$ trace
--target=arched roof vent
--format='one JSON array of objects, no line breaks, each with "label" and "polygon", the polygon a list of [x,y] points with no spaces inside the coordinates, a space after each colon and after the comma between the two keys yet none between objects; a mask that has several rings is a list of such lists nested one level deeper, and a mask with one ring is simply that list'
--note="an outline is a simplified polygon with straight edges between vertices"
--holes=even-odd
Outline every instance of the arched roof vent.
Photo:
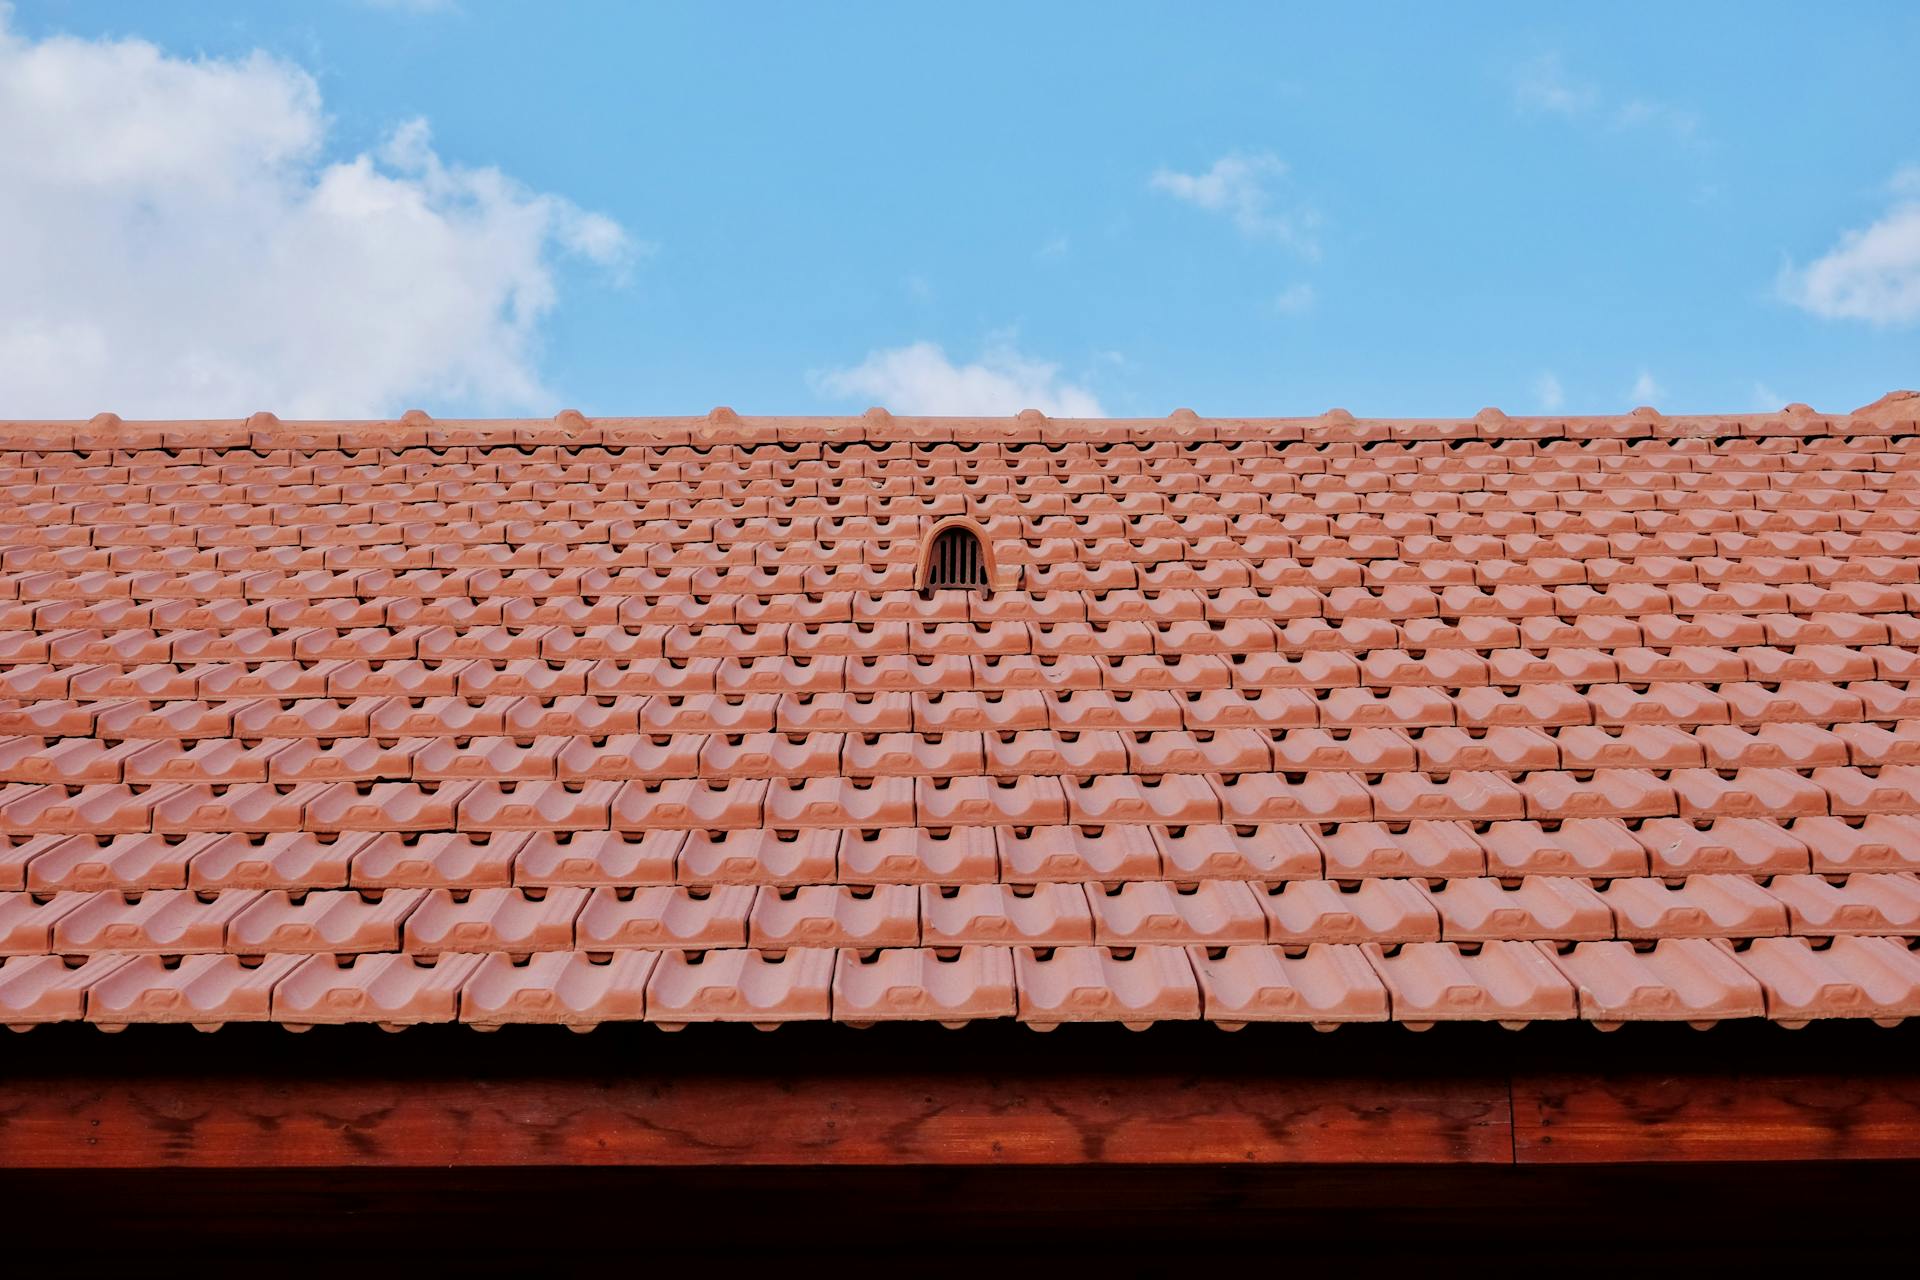
[{"label": "arched roof vent", "polygon": [[949,525],[936,531],[926,554],[921,586],[923,591],[948,590],[964,590],[985,591],[990,589],[987,557],[980,539],[972,529],[961,525]]}]

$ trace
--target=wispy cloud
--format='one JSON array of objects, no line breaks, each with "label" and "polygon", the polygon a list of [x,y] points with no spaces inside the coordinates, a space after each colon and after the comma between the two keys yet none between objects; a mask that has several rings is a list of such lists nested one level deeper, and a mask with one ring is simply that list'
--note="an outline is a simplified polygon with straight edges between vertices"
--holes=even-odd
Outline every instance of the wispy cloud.
[{"label": "wispy cloud", "polygon": [[870,353],[858,366],[815,373],[808,377],[817,395],[842,400],[861,398],[904,414],[975,416],[1005,416],[1031,407],[1053,417],[1103,417],[1102,406],[1091,388],[1063,377],[1059,364],[1025,355],[1003,337],[991,340],[977,361],[956,365],[938,344],[926,341]]},{"label": "wispy cloud", "polygon": [[1700,119],[1693,111],[1647,95],[1611,93],[1596,83],[1571,74],[1557,52],[1546,52],[1524,62],[1514,74],[1514,97],[1516,108],[1524,114],[1547,115],[1618,130],[1655,130],[1687,143],[1698,140]]},{"label": "wispy cloud", "polygon": [[1900,325],[1920,320],[1920,167],[1906,167],[1897,172],[1888,185],[1895,199],[1887,212],[1867,227],[1844,232],[1835,246],[1802,269],[1789,264],[1776,281],[1782,296],[1795,305],[1825,319],[1863,320],[1876,325]]},{"label": "wispy cloud", "polygon": [[1318,255],[1314,234],[1319,219],[1313,211],[1304,207],[1278,208],[1273,188],[1289,173],[1286,164],[1269,152],[1235,152],[1220,157],[1203,173],[1186,173],[1164,168],[1151,175],[1149,187],[1208,212],[1224,216],[1245,236],[1276,240],[1311,258]]},{"label": "wispy cloud", "polygon": [[1599,105],[1599,95],[1593,86],[1575,80],[1569,76],[1558,54],[1544,53],[1521,64],[1515,76],[1515,102],[1522,110],[1542,112],[1574,117],[1587,115]]},{"label": "wispy cloud", "polygon": [[1757,411],[1777,411],[1787,403],[1786,399],[1764,382],[1755,380],[1752,389],[1752,407]]},{"label": "wispy cloud", "polygon": [[1635,406],[1653,406],[1666,395],[1665,389],[1659,384],[1648,370],[1643,368],[1639,372],[1628,394]]},{"label": "wispy cloud", "polygon": [[1064,258],[1071,250],[1071,241],[1066,235],[1055,235],[1044,241],[1035,252],[1035,257],[1043,261]]},{"label": "wispy cloud", "polygon": [[1565,399],[1563,386],[1556,374],[1549,370],[1541,373],[1535,381],[1533,390],[1537,404],[1543,412],[1552,413],[1559,411],[1564,405]]}]

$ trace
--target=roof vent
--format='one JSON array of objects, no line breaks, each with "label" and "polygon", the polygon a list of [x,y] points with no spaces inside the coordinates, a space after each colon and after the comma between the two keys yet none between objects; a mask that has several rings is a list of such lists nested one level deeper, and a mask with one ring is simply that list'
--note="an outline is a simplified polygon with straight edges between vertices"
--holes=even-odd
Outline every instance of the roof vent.
[{"label": "roof vent", "polygon": [[922,590],[927,592],[952,589],[982,591],[989,587],[985,553],[979,538],[970,529],[956,525],[944,528],[935,534],[928,555]]}]

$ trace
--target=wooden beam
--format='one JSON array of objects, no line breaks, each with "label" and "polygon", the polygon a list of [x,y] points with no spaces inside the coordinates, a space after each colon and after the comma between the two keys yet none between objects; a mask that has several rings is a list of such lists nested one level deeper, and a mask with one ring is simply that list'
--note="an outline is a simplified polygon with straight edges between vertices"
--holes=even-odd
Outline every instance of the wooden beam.
[{"label": "wooden beam", "polygon": [[1513,1154],[1508,1087],[1498,1078],[1444,1080],[1292,1079],[1271,1076],[1057,1075],[1038,1078],[889,1074],[784,1080],[750,1077],[506,1080],[277,1079],[268,1078],[100,1080],[45,1077],[0,1081],[0,1167],[27,1168],[828,1165],[1505,1163]]},{"label": "wooden beam", "polygon": [[0,1081],[0,1168],[44,1169],[630,1166],[634,1167],[1106,1165],[1579,1164],[1920,1159],[1920,1076],[1490,1074],[1452,1079],[1070,1072],[1029,1076],[962,1072],[837,1072],[775,1080],[732,1073],[471,1080],[438,1075],[301,1078],[293,1074],[109,1079],[37,1074]]},{"label": "wooden beam", "polygon": [[1514,1158],[1520,1163],[1580,1163],[1789,1160],[1876,1160],[1920,1158],[1920,1075],[1730,1076],[1638,1075],[1610,1078],[1559,1073],[1513,1079]]}]

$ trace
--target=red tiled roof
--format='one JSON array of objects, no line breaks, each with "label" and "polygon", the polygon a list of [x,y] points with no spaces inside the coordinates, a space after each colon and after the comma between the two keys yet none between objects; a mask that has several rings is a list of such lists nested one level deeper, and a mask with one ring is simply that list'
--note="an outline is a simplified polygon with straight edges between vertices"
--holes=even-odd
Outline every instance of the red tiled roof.
[{"label": "red tiled roof", "polygon": [[[1904,1018],[1920,1011],[1920,397],[1894,395],[1851,416],[1539,418],[1093,421],[743,418],[363,423],[12,423],[0,440],[0,1022],[328,1023],[887,1020],[1436,1022]],[[918,591],[931,534],[956,520],[982,537],[991,591]]]}]

